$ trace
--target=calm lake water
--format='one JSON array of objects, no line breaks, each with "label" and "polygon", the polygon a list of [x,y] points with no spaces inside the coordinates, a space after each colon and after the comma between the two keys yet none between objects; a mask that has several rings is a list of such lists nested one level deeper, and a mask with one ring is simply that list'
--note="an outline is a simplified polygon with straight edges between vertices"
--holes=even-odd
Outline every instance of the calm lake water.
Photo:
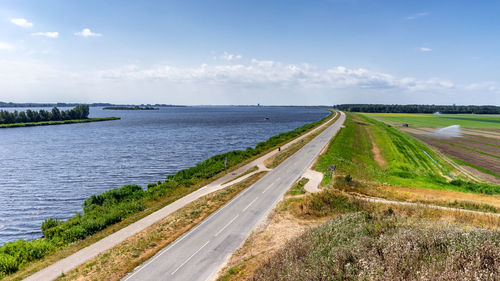
[{"label": "calm lake water", "polygon": [[176,108],[162,108],[157,111],[114,111],[91,108],[90,117],[118,116],[122,120],[80,124],[0,129],[0,244],[21,238],[32,239],[42,236],[39,228],[44,219],[51,217],[66,219],[79,212],[83,201],[91,195],[128,184],[138,184],[144,186],[148,183],[164,179],[166,175],[191,166],[213,155],[237,149],[245,149],[278,133],[288,131],[307,123],[318,120],[327,115],[327,111],[310,108],[286,107],[180,107]]}]

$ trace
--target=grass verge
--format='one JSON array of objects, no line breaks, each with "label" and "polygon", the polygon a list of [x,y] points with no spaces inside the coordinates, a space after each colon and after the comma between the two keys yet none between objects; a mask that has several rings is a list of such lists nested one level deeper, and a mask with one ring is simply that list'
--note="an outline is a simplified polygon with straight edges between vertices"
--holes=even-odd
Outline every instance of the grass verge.
[{"label": "grass verge", "polygon": [[287,194],[292,195],[296,195],[305,194],[306,192],[304,188],[304,187],[309,181],[309,179],[307,178],[301,178],[298,182],[293,185],[291,189],[287,192]]},{"label": "grass verge", "polygon": [[258,166],[254,166],[252,167],[243,173],[234,178],[231,179],[223,183],[223,185],[231,182],[236,180],[240,178],[256,171],[259,169]]}]

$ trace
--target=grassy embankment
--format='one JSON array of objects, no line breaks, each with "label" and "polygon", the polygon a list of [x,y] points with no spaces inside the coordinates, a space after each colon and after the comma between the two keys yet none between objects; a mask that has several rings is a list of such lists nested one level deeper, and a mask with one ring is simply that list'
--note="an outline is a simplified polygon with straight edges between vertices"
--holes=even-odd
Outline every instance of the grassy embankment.
[{"label": "grassy embankment", "polygon": [[[490,159],[487,161],[481,161],[481,155],[476,155],[473,153],[478,153],[493,158],[500,159],[498,153],[494,153],[495,149],[499,147],[500,141],[498,138],[500,125],[500,115],[488,115],[484,116],[459,114],[460,115],[441,115],[419,114],[398,114],[362,113],[364,115],[398,127],[405,122],[415,132],[419,132],[418,137],[432,145],[439,141],[438,147],[453,160],[457,164],[461,166],[468,166],[481,172],[495,177],[500,179],[500,175],[494,167],[500,165],[500,162],[494,159]],[[463,129],[464,137],[445,140],[425,135],[433,132],[432,128],[449,126],[451,125],[460,125]],[[489,162],[497,162],[493,165]]]},{"label": "grassy embankment", "polygon": [[325,275],[330,280],[414,280],[426,276],[430,281],[442,278],[449,280],[471,280],[470,274],[478,273],[496,277],[500,269],[499,257],[500,253],[499,233],[500,219],[495,216],[460,212],[456,210],[446,210],[423,207],[368,202],[340,192],[335,189],[327,189],[319,193],[291,196],[289,192],[285,200],[275,208],[265,226],[254,231],[221,272],[218,281],[239,280],[324,280]]},{"label": "grassy embankment", "polygon": [[[437,204],[441,205],[475,210],[497,212],[500,208],[500,186],[491,184],[471,182],[421,142],[394,128],[362,115],[356,114],[347,114],[346,125],[332,141],[326,153],[321,155],[315,168],[325,174],[323,186],[335,186],[345,191],[353,192],[376,197],[406,201]],[[335,174],[343,176],[339,185],[331,179],[328,168],[333,164],[338,165]],[[431,198],[422,194],[420,188],[426,188],[435,196]],[[438,167],[424,152],[425,150],[442,168]],[[454,175],[458,179],[452,180],[447,173]],[[469,193],[464,196],[456,196],[464,193]],[[353,183],[344,184],[346,180]]]},{"label": "grassy embankment", "polygon": [[[205,184],[227,173],[224,162],[227,158],[228,171],[235,169],[261,155],[301,135],[326,121],[330,116],[317,121],[300,127],[288,132],[276,135],[264,142],[258,143],[255,148],[234,151],[214,156],[197,164],[196,166],[180,171],[173,175],[168,175],[166,180],[148,184],[147,189],[143,190],[140,186],[134,186],[128,185],[110,190],[101,194],[92,196],[83,203],[83,213],[79,213],[66,221],[60,221],[56,219],[48,219],[40,226],[45,237],[31,241],[20,240],[4,244],[0,249],[0,278],[13,273],[20,269],[27,268],[21,275],[34,272],[74,252],[155,211],[196,190]],[[46,258],[32,266],[28,266],[42,258]]]},{"label": "grassy embankment", "polygon": [[4,124],[0,124],[0,128],[4,128],[25,127],[37,126],[58,125],[66,124],[81,123],[97,122],[104,121],[118,120],[121,118],[117,117],[106,117],[104,118],[96,118],[80,119],[72,120],[52,121],[34,122],[22,123]]}]

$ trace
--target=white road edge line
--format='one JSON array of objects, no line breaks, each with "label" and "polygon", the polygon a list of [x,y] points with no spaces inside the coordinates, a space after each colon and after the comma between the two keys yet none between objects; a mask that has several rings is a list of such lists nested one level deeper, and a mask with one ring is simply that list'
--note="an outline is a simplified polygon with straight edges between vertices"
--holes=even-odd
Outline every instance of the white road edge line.
[{"label": "white road edge line", "polygon": [[233,219],[229,222],[221,229],[214,235],[217,236],[232,223],[239,215],[238,213]]},{"label": "white road edge line", "polygon": [[192,258],[207,245],[210,241],[207,241],[205,244],[194,253],[178,267],[175,271],[170,274],[173,275],[183,266]]},{"label": "white road edge line", "polygon": [[243,210],[243,212],[247,210],[258,198],[259,197],[256,198],[247,205]]},{"label": "white road edge line", "polygon": [[275,181],[278,181],[282,178],[280,177],[277,179],[266,188],[262,193],[263,194],[271,187],[277,182]]}]

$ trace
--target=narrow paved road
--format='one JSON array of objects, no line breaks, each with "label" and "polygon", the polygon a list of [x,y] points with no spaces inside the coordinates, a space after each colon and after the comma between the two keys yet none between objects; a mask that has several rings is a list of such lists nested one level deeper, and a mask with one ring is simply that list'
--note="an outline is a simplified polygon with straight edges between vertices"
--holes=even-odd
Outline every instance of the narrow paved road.
[{"label": "narrow paved road", "polygon": [[293,183],[310,167],[314,160],[340,128],[346,118],[342,112],[341,117],[332,125],[276,168],[203,221],[197,226],[175,241],[128,275],[122,280],[206,280],[214,276],[227,259],[246,239],[251,232],[273,208]]}]

